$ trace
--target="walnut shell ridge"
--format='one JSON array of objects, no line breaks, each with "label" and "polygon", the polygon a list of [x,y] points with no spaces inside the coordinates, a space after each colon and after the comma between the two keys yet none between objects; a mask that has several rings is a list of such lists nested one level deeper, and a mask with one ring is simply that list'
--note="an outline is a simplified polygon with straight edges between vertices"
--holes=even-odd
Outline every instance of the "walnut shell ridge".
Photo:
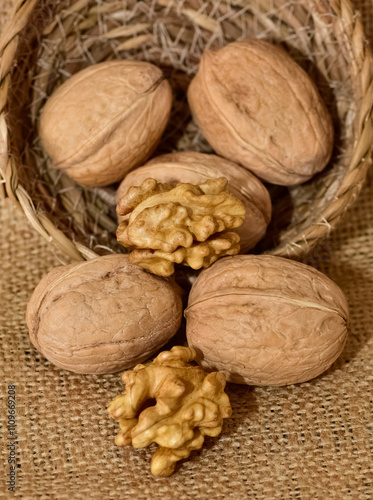
[{"label": "walnut shell ridge", "polygon": [[127,255],[116,254],[99,257],[85,262],[56,268],[43,278],[37,286],[28,304],[26,318],[32,344],[51,362],[61,368],[78,373],[111,373],[130,368],[148,358],[162,347],[177,331],[181,323],[182,311],[182,303],[177,285],[171,280],[152,275],[131,264]]},{"label": "walnut shell ridge", "polygon": [[75,74],[58,88],[48,100],[42,112],[39,129],[42,145],[53,161],[55,167],[64,171],[77,182],[91,186],[103,186],[122,180],[127,172],[146,161],[156,147],[167,124],[172,104],[172,90],[160,69],[150,63],[133,61],[108,61],[93,65]]},{"label": "walnut shell ridge", "polygon": [[218,154],[238,163],[252,171],[263,180],[280,185],[292,185],[304,182],[323,169],[329,161],[332,152],[334,131],[330,115],[314,83],[303,69],[283,50],[265,41],[252,39],[232,43],[216,51],[204,51],[198,72],[188,88],[188,100],[196,122],[211,145]]},{"label": "walnut shell ridge", "polygon": [[192,152],[169,153],[154,158],[143,166],[130,172],[121,183],[117,192],[117,200],[119,201],[129,188],[140,184],[149,177],[156,179],[160,182],[172,184],[183,183],[200,184],[209,179],[220,177],[228,178],[227,190],[245,205],[246,216],[243,224],[234,231],[240,235],[240,243],[241,253],[245,253],[256,245],[263,237],[270,221],[272,208],[269,193],[261,181],[247,170],[228,160],[215,155]]},{"label": "walnut shell ridge", "polygon": [[279,257],[246,255],[224,258],[202,272],[192,287],[186,312],[188,345],[196,350],[198,361],[204,369],[222,372],[230,382],[258,385],[284,385],[304,382],[316,377],[328,369],[341,353],[346,341],[349,314],[346,299],[340,288],[323,274],[310,266]]}]

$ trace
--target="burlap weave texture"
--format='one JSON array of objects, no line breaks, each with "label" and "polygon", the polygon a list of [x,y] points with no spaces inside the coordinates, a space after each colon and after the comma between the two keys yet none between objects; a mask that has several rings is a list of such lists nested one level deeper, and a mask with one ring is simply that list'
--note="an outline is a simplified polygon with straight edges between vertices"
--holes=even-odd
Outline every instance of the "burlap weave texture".
[{"label": "burlap weave texture", "polygon": [[[233,417],[226,421],[221,436],[207,440],[204,447],[178,466],[175,474],[169,478],[153,478],[150,473],[150,461],[153,449],[117,448],[113,442],[119,427],[107,416],[106,405],[124,389],[119,375],[99,376],[80,376],[58,369],[49,363],[31,346],[24,317],[27,302],[42,275],[60,264],[57,254],[30,227],[22,214],[8,200],[0,204],[0,289],[3,307],[0,317],[1,358],[0,365],[0,433],[3,470],[0,498],[49,499],[190,499],[329,499],[373,499],[373,184],[371,176],[357,201],[329,240],[323,242],[308,261],[332,278],[346,293],[351,313],[348,342],[341,356],[325,374],[307,383],[286,387],[255,388],[230,384],[227,388],[233,408]],[[14,385],[16,394],[15,435],[11,436],[8,424],[8,387]],[[367,33],[373,37],[373,5],[371,0],[354,2],[361,8]],[[17,460],[15,493],[8,491],[9,459],[14,441],[15,456]],[[8,13],[11,2],[4,1],[0,7],[1,20]]]}]

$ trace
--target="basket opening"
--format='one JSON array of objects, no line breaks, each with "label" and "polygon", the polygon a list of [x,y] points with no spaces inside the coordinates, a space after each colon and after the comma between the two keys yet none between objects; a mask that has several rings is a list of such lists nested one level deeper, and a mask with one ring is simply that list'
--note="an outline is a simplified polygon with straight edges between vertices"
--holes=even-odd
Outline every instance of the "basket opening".
[{"label": "basket opening", "polygon": [[169,79],[174,91],[174,102],[171,120],[161,141],[153,156],[177,150],[186,151],[212,152],[211,148],[193,122],[186,100],[186,89],[197,68],[204,49],[221,47],[230,42],[248,37],[258,37],[282,45],[312,77],[332,114],[336,135],[333,156],[327,168],[307,183],[289,188],[269,187],[273,203],[273,220],[266,236],[253,252],[289,253],[289,246],[294,248],[294,256],[301,255],[312,242],[302,242],[302,234],[322,217],[347,174],[351,158],[361,95],[354,79],[354,70],[349,42],[341,28],[340,20],[328,5],[318,1],[246,0],[204,2],[197,0],[177,2],[170,0],[146,1],[93,1],[79,2],[80,8],[67,1],[57,3],[45,0],[39,3],[23,36],[17,54],[17,66],[13,74],[9,102],[9,122],[11,129],[11,152],[17,165],[19,182],[25,189],[38,211],[46,212],[51,221],[72,240],[98,254],[125,251],[116,241],[115,186],[102,189],[82,188],[59,171],[54,170],[40,143],[37,130],[40,113],[46,100],[58,86],[73,74],[87,66],[104,60],[117,59],[146,60],[160,66]]}]

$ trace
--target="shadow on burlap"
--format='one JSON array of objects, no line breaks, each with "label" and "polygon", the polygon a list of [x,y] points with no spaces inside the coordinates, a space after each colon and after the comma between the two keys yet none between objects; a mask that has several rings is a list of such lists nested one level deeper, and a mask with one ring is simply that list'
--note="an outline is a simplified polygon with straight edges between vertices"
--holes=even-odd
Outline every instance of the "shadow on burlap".
[{"label": "shadow on burlap", "polygon": [[[1,316],[1,410],[0,414],[1,448],[4,473],[0,489],[0,498],[107,499],[184,499],[188,498],[215,499],[231,498],[238,499],[373,499],[373,489],[373,183],[371,179],[363,190],[360,198],[330,239],[321,244],[307,262],[323,271],[343,289],[350,305],[351,319],[347,344],[341,356],[325,374],[310,382],[288,387],[255,388],[231,384],[227,386],[233,409],[233,417],[225,422],[222,434],[216,439],[208,438],[202,450],[180,464],[171,478],[153,478],[149,472],[153,447],[143,449],[119,448],[113,444],[119,426],[107,416],[106,405],[124,389],[120,374],[103,376],[80,376],[54,367],[31,346],[24,317],[27,302],[41,277],[60,263],[58,257],[43,239],[33,231],[21,213],[7,201],[0,205],[1,242],[0,277],[3,310]],[[7,424],[8,386],[14,386],[16,394],[16,436],[11,436]],[[7,491],[10,466],[8,462],[13,441],[17,463],[15,493]],[[357,1],[364,15],[368,34],[373,36],[372,5],[370,1]],[[9,2],[5,2],[0,13],[7,12]]]}]

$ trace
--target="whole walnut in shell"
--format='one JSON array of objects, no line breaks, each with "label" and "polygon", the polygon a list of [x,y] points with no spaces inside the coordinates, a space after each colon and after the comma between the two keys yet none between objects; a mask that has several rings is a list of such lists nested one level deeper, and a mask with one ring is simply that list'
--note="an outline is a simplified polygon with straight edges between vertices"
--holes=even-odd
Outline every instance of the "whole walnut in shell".
[{"label": "whole walnut in shell", "polygon": [[267,190],[260,180],[253,175],[247,170],[228,160],[215,155],[192,152],[181,152],[168,154],[154,158],[141,167],[134,170],[127,175],[118,188],[117,195],[118,202],[131,186],[140,185],[146,178],[154,178],[160,182],[175,185],[181,183],[201,184],[207,180],[217,177],[225,177],[228,181],[227,190],[245,205],[245,218],[243,224],[234,230],[240,237],[240,252],[245,253],[256,245],[263,237],[271,217],[271,200]]},{"label": "whole walnut in shell", "polygon": [[205,51],[201,60],[199,71],[192,81],[188,90],[188,100],[196,121],[206,138],[217,153],[238,163],[252,171],[259,177],[271,183],[282,185],[291,185],[304,182],[323,169],[330,159],[333,143],[333,127],[330,115],[314,83],[303,69],[283,50],[265,41],[252,39],[232,43],[216,51]]},{"label": "whole walnut in shell", "polygon": [[32,343],[46,358],[58,367],[78,373],[113,373],[131,367],[149,357],[162,347],[177,331],[180,325],[182,313],[182,303],[177,285],[172,281],[149,274],[129,262],[128,256],[117,254],[96,258],[86,262],[59,267],[53,270],[40,281],[28,303],[26,319]]},{"label": "whole walnut in shell", "polygon": [[60,86],[48,100],[41,115],[39,132],[43,146],[52,159],[55,167],[62,170],[79,183],[91,186],[104,186],[123,179],[127,172],[146,161],[156,147],[169,119],[172,102],[172,91],[161,70],[150,63],[134,61],[109,61],[91,66],[77,73]]},{"label": "whole walnut in shell", "polygon": [[222,371],[228,381],[253,385],[284,385],[305,382],[319,375],[329,368],[341,353],[347,337],[348,307],[344,294],[336,284],[319,271],[307,265],[279,257],[246,255],[224,258],[203,272],[192,286],[186,311],[188,344],[196,350],[198,362],[206,369]]}]

